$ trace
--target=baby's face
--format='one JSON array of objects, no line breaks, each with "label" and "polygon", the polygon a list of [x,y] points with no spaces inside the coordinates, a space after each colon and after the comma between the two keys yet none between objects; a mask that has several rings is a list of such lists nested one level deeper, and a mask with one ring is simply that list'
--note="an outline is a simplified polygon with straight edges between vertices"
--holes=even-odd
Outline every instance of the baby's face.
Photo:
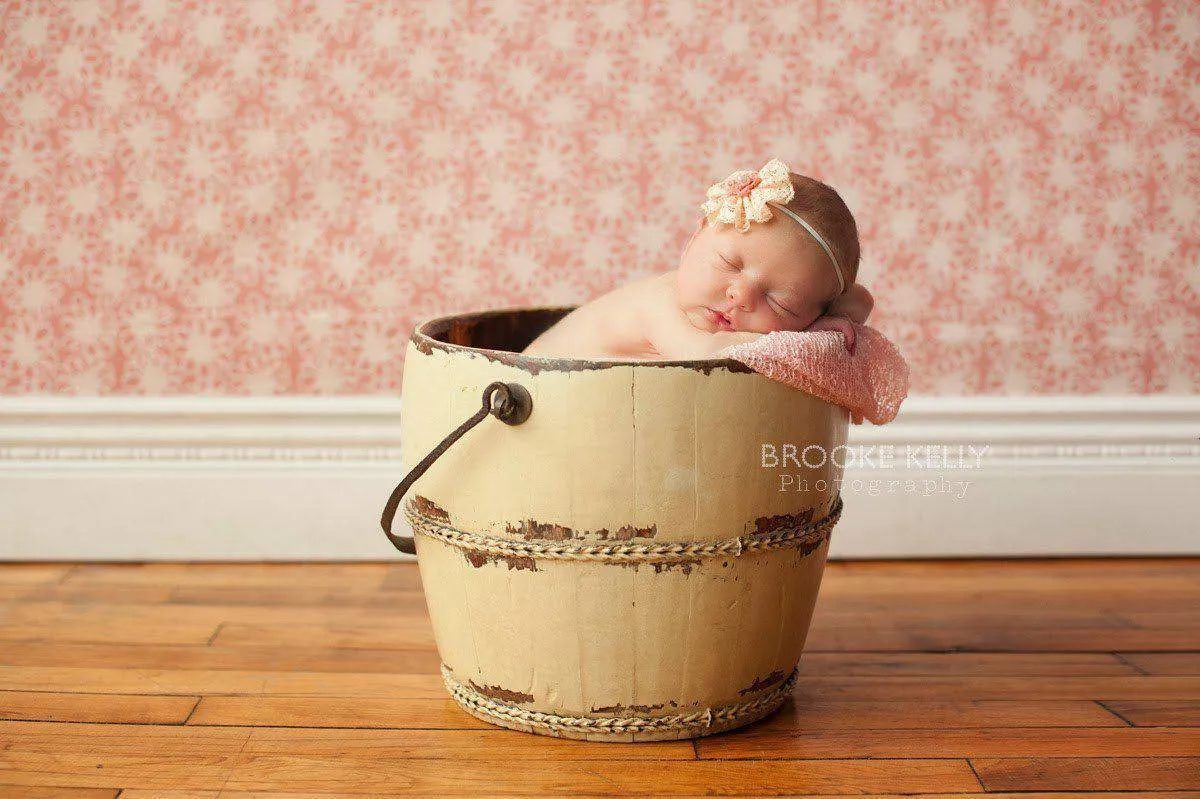
[{"label": "baby's face", "polygon": [[731,224],[703,224],[686,247],[677,270],[676,297],[680,309],[697,329],[707,332],[730,330],[766,333],[784,330],[803,330],[821,315],[826,303],[836,296],[839,282],[828,257],[800,226],[776,211],[767,223],[751,223],[750,232],[740,233]]}]

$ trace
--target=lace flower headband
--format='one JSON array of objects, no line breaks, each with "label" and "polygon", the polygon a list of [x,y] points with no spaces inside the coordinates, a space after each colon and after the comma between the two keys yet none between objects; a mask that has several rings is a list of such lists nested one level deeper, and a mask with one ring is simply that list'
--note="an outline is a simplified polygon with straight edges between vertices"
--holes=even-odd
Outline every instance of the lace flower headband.
[{"label": "lace flower headband", "polygon": [[751,222],[767,222],[774,216],[768,204],[798,222],[825,251],[833,265],[839,282],[839,295],[846,291],[844,277],[831,248],[813,226],[784,205],[794,198],[795,189],[789,177],[790,169],[785,163],[773,158],[758,171],[738,170],[709,188],[706,200],[701,207],[709,223],[719,222],[733,224],[739,232],[749,232]]}]

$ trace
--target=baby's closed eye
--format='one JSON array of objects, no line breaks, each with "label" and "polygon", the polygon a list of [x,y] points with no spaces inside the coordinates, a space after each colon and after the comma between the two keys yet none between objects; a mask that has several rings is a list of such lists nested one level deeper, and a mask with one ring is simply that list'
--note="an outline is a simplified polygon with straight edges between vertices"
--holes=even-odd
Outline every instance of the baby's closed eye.
[{"label": "baby's closed eye", "polygon": [[798,317],[798,315],[787,308],[782,301],[769,295],[768,295],[767,300],[777,311],[785,315],[793,317]]},{"label": "baby's closed eye", "polygon": [[739,271],[739,266],[725,257],[723,254],[718,253],[718,259],[717,263],[718,267],[726,271],[735,272]]}]

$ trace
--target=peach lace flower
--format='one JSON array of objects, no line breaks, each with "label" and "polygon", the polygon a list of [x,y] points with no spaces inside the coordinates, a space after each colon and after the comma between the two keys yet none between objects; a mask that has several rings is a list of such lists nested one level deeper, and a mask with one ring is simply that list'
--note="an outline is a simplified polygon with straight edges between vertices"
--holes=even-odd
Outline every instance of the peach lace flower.
[{"label": "peach lace flower", "polygon": [[772,218],[772,213],[768,206],[770,202],[785,204],[793,198],[794,190],[789,177],[789,167],[777,159],[771,159],[759,171],[743,170],[735,171],[722,181],[709,188],[707,194],[708,198],[701,207],[709,223],[718,222],[734,224],[739,232],[749,232],[750,221],[765,222]]}]

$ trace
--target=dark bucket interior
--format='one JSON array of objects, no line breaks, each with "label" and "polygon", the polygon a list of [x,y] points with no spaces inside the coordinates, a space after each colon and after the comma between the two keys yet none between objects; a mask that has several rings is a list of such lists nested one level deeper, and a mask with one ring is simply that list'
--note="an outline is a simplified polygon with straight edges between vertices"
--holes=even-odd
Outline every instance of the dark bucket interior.
[{"label": "dark bucket interior", "polygon": [[436,341],[455,345],[517,353],[526,347],[539,335],[578,306],[561,306],[487,311],[437,319],[427,322],[417,331]]},{"label": "dark bucket interior", "polygon": [[716,369],[737,372],[753,372],[750,367],[729,358],[677,360],[582,359],[521,355],[521,351],[539,335],[579,306],[562,306],[500,309],[437,318],[421,323],[412,334],[412,342],[418,350],[427,353],[435,349],[451,352],[462,352],[462,347],[481,351],[489,359],[516,367],[535,374],[544,371],[571,371],[592,370],[631,365],[653,368],[680,366],[707,374]]}]

